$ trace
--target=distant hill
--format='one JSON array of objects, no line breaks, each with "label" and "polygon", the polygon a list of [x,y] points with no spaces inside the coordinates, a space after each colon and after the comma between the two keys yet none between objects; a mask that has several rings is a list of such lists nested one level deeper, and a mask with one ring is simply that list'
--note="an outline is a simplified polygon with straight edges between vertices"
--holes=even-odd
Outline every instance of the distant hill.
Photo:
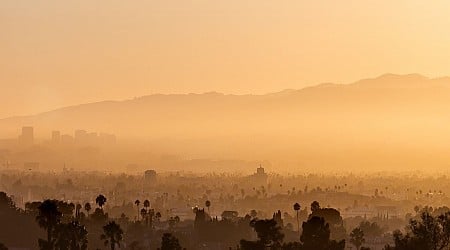
[{"label": "distant hill", "polygon": [[65,133],[72,133],[76,128],[102,132],[115,133],[120,138],[145,138],[159,143],[162,148],[197,155],[209,155],[232,156],[255,159],[265,157],[269,159],[287,159],[307,165],[326,165],[332,162],[355,167],[361,164],[378,165],[376,164],[424,166],[428,163],[441,166],[448,166],[449,156],[444,156],[450,149],[450,77],[431,79],[417,74],[405,75],[386,74],[376,78],[363,80],[350,84],[323,84],[298,90],[290,90],[262,95],[227,95],[219,93],[159,95],[151,95],[123,101],[107,101],[68,107],[31,116],[13,117],[0,120],[0,137],[9,137],[17,134],[23,125],[34,126],[38,135],[50,137],[50,130],[61,130]]}]

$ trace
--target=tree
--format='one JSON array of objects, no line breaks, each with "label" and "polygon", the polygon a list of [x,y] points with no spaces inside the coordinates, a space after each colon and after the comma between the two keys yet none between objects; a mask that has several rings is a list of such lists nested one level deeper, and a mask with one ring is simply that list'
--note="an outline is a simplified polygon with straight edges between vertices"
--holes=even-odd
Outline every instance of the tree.
[{"label": "tree", "polygon": [[120,244],[123,239],[123,231],[120,226],[121,225],[116,224],[114,220],[103,226],[103,229],[104,233],[102,234],[100,238],[105,241],[104,242],[105,246],[110,245],[111,250],[115,250],[116,245],[120,247]]},{"label": "tree", "polygon": [[385,249],[390,250],[436,250],[447,249],[450,244],[450,211],[437,216],[432,216],[429,211],[425,210],[421,214],[419,219],[411,219],[405,233],[403,233],[398,230],[393,233],[394,241],[394,246],[387,245]]},{"label": "tree", "polygon": [[171,234],[169,233],[164,233],[162,237],[161,248],[161,250],[181,250],[182,248],[179,243],[179,240]]},{"label": "tree", "polygon": [[107,200],[105,196],[101,194],[97,196],[96,200],[96,204],[98,204],[98,205],[102,210],[103,208],[103,207]]},{"label": "tree", "polygon": [[89,213],[91,209],[91,206],[89,202],[87,202],[86,204],[85,202],[84,208],[88,214],[89,217]]},{"label": "tree", "polygon": [[88,241],[87,236],[88,232],[87,232],[86,228],[77,221],[75,221],[65,224],[60,224],[56,227],[55,234],[56,241],[55,242],[55,248],[62,250],[68,249],[73,250],[86,250]]},{"label": "tree", "polygon": [[251,249],[253,250],[269,248],[270,249],[277,249],[281,248],[282,243],[284,236],[281,232],[281,227],[277,225],[277,223],[274,219],[270,219],[260,220],[254,219],[250,222],[250,226],[253,227],[257,234],[258,239],[256,242],[241,240],[240,243],[242,250]]},{"label": "tree", "polygon": [[39,212],[40,213],[36,216],[36,220],[40,227],[44,228],[47,232],[47,241],[39,240],[39,244],[41,249],[52,249],[54,242],[52,235],[53,235],[53,231],[57,225],[60,221],[62,214],[58,211],[57,202],[54,200],[46,200],[40,204],[38,208]]},{"label": "tree", "polygon": [[382,235],[383,231],[383,229],[375,222],[370,223],[369,221],[363,221],[359,224],[359,228],[363,231],[365,236],[370,237],[378,237]]},{"label": "tree", "polygon": [[138,212],[137,216],[137,220],[139,220],[140,209],[139,208],[140,204],[140,200],[138,198],[136,201],[135,199],[135,204],[137,207],[137,214]]},{"label": "tree", "polygon": [[294,210],[296,211],[297,227],[297,231],[300,232],[299,227],[299,211],[301,207],[299,203],[295,203],[293,206]]},{"label": "tree", "polygon": [[0,243],[0,250],[8,250],[8,248],[2,243]]},{"label": "tree", "polygon": [[343,225],[343,220],[341,216],[339,211],[333,208],[319,208],[312,212],[309,216],[309,218],[315,217],[319,217],[324,218],[325,222],[330,225],[329,226],[331,234],[331,238],[338,239],[344,239],[348,236],[347,235],[346,231]]},{"label": "tree", "polygon": [[148,211],[144,208],[143,207],[140,211],[140,213],[142,220],[145,218],[146,218],[147,212]]},{"label": "tree", "polygon": [[145,200],[144,202],[144,206],[147,211],[150,206],[150,201],[149,200]]},{"label": "tree", "polygon": [[313,213],[318,210],[320,209],[320,205],[319,202],[315,201],[314,200],[311,204],[311,212]]},{"label": "tree", "polygon": [[302,250],[343,250],[345,247],[345,240],[337,242],[333,240],[330,240],[330,233],[329,224],[325,222],[324,218],[314,216],[314,217],[310,218],[307,222],[303,222],[302,227],[303,231],[300,240],[303,244]]},{"label": "tree", "polygon": [[205,202],[205,206],[206,206],[208,210],[208,214],[210,214],[210,208],[211,204],[210,200],[206,200]]},{"label": "tree", "polygon": [[158,222],[159,222],[162,216],[160,212],[156,212],[155,217]]},{"label": "tree", "polygon": [[77,203],[76,206],[76,211],[75,215],[76,219],[79,219],[80,215],[80,211],[82,208],[81,204]]},{"label": "tree", "polygon": [[364,233],[361,229],[362,228],[357,227],[355,228],[354,228],[350,234],[350,244],[351,242],[354,246],[355,244],[356,249],[359,250],[362,244],[365,242]]},{"label": "tree", "polygon": [[13,209],[15,208],[14,201],[4,192],[0,192],[0,210]]}]

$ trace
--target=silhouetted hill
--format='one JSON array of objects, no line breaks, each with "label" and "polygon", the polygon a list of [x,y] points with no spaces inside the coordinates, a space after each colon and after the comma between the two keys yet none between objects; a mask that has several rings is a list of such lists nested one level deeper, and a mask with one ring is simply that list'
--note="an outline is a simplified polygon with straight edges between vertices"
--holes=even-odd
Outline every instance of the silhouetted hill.
[{"label": "silhouetted hill", "polygon": [[[7,118],[0,120],[1,137],[17,134],[22,125],[35,125],[37,135],[49,137],[50,131],[56,129],[71,134],[75,128],[114,133],[121,138],[136,137],[157,140],[162,148],[198,155],[219,155],[257,159],[294,159],[304,163],[322,165],[332,162],[349,162],[353,166],[373,160],[370,165],[386,159],[390,165],[405,164],[424,165],[429,157],[438,157],[450,147],[450,78],[439,78],[431,79],[417,74],[405,75],[386,74],[376,78],[363,80],[350,84],[323,84],[298,90],[289,90],[263,95],[230,95],[213,92],[201,94],[151,95],[123,101],[108,101],[68,107],[32,116]],[[439,161],[440,166],[447,166],[447,157],[428,161]]]}]

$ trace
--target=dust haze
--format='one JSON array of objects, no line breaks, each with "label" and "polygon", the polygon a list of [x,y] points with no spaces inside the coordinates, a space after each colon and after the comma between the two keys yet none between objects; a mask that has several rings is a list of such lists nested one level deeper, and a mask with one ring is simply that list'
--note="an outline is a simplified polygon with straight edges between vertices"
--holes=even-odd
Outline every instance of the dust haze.
[{"label": "dust haze", "polygon": [[[8,161],[12,164],[21,164],[26,161],[40,162],[43,170],[59,170],[64,164],[68,167],[85,170],[93,168],[118,172],[126,170],[126,166],[130,164],[141,166],[141,170],[148,167],[162,170],[166,168],[194,171],[198,170],[250,172],[256,163],[269,163],[273,171],[287,172],[322,171],[376,171],[387,170],[400,171],[413,170],[447,172],[450,160],[447,150],[450,145],[450,121],[447,114],[450,110],[450,78],[429,78],[416,74],[404,75],[386,74],[376,78],[363,80],[349,84],[324,84],[297,90],[288,90],[262,95],[230,95],[213,92],[200,94],[149,95],[121,101],[108,101],[72,106],[29,116],[7,118],[0,120],[2,152],[0,156],[3,162]],[[18,140],[23,126],[33,127],[33,144],[23,148]],[[57,131],[62,139],[52,140],[52,131]],[[94,138],[84,140],[78,130]],[[207,164],[214,164],[212,169]]]}]

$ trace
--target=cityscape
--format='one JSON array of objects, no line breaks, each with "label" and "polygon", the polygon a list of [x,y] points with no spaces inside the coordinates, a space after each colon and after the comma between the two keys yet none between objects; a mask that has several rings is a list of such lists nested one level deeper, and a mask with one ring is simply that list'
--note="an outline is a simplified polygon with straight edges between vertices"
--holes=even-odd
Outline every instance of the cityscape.
[{"label": "cityscape", "polygon": [[105,0],[88,1],[2,0],[0,8],[0,250],[450,250],[450,0],[369,1],[302,0],[272,1],[251,0],[141,1]]}]

